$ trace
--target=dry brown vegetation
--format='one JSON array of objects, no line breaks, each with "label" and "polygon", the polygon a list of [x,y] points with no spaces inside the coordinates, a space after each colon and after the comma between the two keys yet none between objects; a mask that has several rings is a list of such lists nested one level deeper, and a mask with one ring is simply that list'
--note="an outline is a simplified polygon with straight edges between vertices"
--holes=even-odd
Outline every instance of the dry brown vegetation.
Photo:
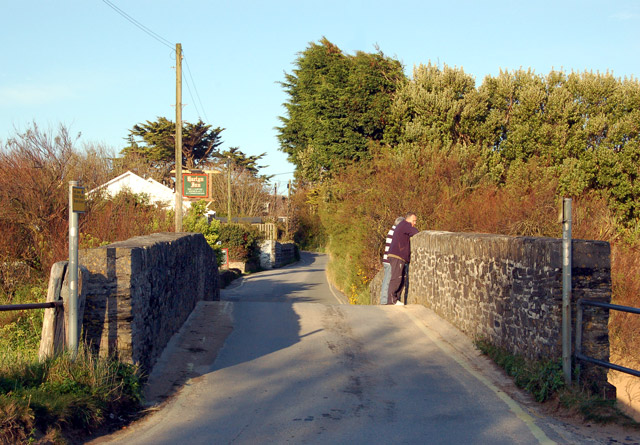
[{"label": "dry brown vegetation", "polygon": [[[438,150],[427,151],[415,159],[398,157],[381,150],[367,167],[354,165],[321,190],[305,194],[316,198],[307,201],[318,207],[324,229],[329,236],[328,250],[332,256],[331,275],[338,285],[352,296],[352,301],[366,302],[366,285],[379,269],[384,236],[394,218],[413,210],[418,216],[418,227],[422,230],[438,230],[505,234],[513,236],[536,236],[561,237],[561,226],[558,222],[559,199],[557,191],[558,179],[545,169],[543,160],[534,158],[512,170],[501,186],[485,179],[482,163],[467,156],[463,149],[446,151]],[[612,248],[613,303],[640,307],[640,240],[634,231],[619,224],[606,200],[597,193],[591,192],[573,198],[573,238],[609,241]],[[640,356],[640,316],[612,311],[610,329],[613,360],[637,367],[640,363],[632,358]]]},{"label": "dry brown vegetation", "polygon": [[[68,193],[69,181],[78,181],[88,191],[105,182],[113,175],[109,154],[101,146],[86,146],[81,150],[76,147],[76,141],[63,125],[55,132],[42,130],[34,124],[31,128],[6,141],[0,148],[0,212],[0,277],[1,292],[10,297],[15,291],[16,286],[44,278],[53,263],[68,258]],[[107,200],[97,194],[88,198],[88,211],[80,216],[81,247],[89,247],[148,233],[171,230],[170,218],[165,211],[145,202],[144,197],[130,194],[123,194],[114,200]]]}]

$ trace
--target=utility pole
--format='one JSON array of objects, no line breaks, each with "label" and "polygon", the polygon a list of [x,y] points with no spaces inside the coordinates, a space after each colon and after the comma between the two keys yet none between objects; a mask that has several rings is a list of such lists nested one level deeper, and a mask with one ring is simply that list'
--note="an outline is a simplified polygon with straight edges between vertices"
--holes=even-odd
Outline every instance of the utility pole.
[{"label": "utility pole", "polygon": [[182,48],[180,43],[176,43],[176,118],[175,141],[175,172],[176,176],[175,185],[175,232],[182,232],[183,219],[182,180]]},{"label": "utility pole", "polygon": [[277,201],[277,192],[278,184],[274,184],[273,204],[273,209],[271,212],[271,216],[275,217],[276,221],[278,216],[277,207],[278,202]]},{"label": "utility pole", "polygon": [[287,237],[289,240],[290,222],[290,209],[291,189],[291,180],[289,180],[288,183],[287,188],[288,192],[287,199],[287,204],[286,223],[286,227]]},{"label": "utility pole", "polygon": [[229,224],[231,224],[231,158],[229,155],[228,160],[228,185],[227,189],[228,195],[228,203],[227,222]]}]

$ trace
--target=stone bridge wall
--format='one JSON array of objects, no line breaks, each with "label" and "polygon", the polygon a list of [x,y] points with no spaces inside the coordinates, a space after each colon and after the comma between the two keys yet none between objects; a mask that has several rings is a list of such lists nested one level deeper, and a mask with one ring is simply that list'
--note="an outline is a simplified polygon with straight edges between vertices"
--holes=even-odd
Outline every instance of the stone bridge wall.
[{"label": "stone bridge wall", "polygon": [[274,240],[265,240],[260,247],[261,251],[260,256],[260,266],[264,269],[278,268],[296,261],[296,245],[293,243],[281,243]]},{"label": "stone bridge wall", "polygon": [[86,303],[83,322],[83,339],[102,355],[115,355],[122,361],[139,364],[144,371],[149,372],[171,337],[180,328],[199,300],[219,300],[218,268],[214,252],[206,242],[202,234],[188,233],[160,233],[147,236],[137,237],[98,248],[79,250],[79,262],[89,270],[89,277],[86,290]]},{"label": "stone bridge wall", "polygon": [[[483,338],[514,353],[521,354],[530,359],[561,358],[562,354],[562,272],[561,239],[504,236],[498,235],[425,231],[414,236],[411,241],[412,250],[407,297],[407,303],[421,304],[432,309],[440,316],[450,322],[471,338]],[[575,302],[581,297],[610,303],[611,293],[610,246],[607,242],[572,240],[572,274],[573,338],[575,338]],[[583,351],[586,355],[603,360],[609,359],[608,311],[587,306],[584,313]],[[585,369],[586,378],[606,383],[606,370],[592,366]],[[381,272],[371,284],[372,302],[379,302]]]}]

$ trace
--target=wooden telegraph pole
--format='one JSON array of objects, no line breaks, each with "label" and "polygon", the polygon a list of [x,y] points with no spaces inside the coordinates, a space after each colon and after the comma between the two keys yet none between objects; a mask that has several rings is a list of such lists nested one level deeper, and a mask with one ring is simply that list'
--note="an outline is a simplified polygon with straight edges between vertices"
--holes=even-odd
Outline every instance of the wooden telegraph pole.
[{"label": "wooden telegraph pole", "polygon": [[228,168],[227,189],[228,197],[227,204],[228,208],[227,217],[227,223],[231,225],[231,158],[229,155],[228,160]]},{"label": "wooden telegraph pole", "polygon": [[183,215],[182,212],[183,207],[182,202],[182,134],[182,102],[182,51],[181,44],[177,42],[176,47],[176,114],[175,147],[175,172],[176,176],[175,187],[175,232],[182,232]]},{"label": "wooden telegraph pole", "polygon": [[286,228],[287,238],[289,241],[290,221],[290,209],[291,189],[292,185],[291,184],[291,180],[289,180],[288,183],[287,187],[288,191],[287,200],[287,207],[286,224]]}]

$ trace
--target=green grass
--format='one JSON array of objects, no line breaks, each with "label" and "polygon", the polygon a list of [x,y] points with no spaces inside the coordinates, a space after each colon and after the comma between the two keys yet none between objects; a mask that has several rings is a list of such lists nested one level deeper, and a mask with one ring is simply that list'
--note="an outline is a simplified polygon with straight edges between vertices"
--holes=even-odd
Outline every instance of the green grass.
[{"label": "green grass", "polygon": [[484,340],[478,340],[474,343],[480,351],[489,357],[506,371],[509,376],[513,377],[516,385],[533,395],[536,401],[541,402],[545,402],[552,396],[565,387],[561,361],[528,361],[519,355],[515,355]]},{"label": "green grass", "polygon": [[640,424],[624,414],[617,408],[615,400],[607,400],[592,392],[588,388],[575,385],[566,386],[560,360],[535,361],[527,360],[519,355],[511,354],[506,350],[496,346],[485,340],[481,339],[474,342],[477,348],[505,370],[509,376],[513,378],[516,385],[531,394],[540,403],[552,400],[557,400],[560,406],[570,412],[579,414],[586,421],[591,421],[599,423],[615,423],[640,430]]},{"label": "green grass", "polygon": [[[75,359],[65,353],[40,362],[37,356],[42,326],[43,310],[3,312],[0,321],[0,443],[33,443],[45,436],[45,443],[65,443],[65,434],[87,434],[120,418],[136,412],[141,408],[141,381],[137,367],[108,358],[97,357],[81,347]],[[43,301],[41,286],[33,286],[12,294],[10,304]],[[7,304],[8,298],[0,296],[1,304]]]},{"label": "green grass", "polygon": [[14,353],[6,353],[0,356],[0,437],[20,438],[27,441],[43,433],[54,431],[78,431],[82,433],[88,433],[104,425],[113,417],[134,412],[141,406],[141,386],[136,367],[105,358],[97,358],[82,348],[74,360],[66,353],[41,362],[25,359]]}]

